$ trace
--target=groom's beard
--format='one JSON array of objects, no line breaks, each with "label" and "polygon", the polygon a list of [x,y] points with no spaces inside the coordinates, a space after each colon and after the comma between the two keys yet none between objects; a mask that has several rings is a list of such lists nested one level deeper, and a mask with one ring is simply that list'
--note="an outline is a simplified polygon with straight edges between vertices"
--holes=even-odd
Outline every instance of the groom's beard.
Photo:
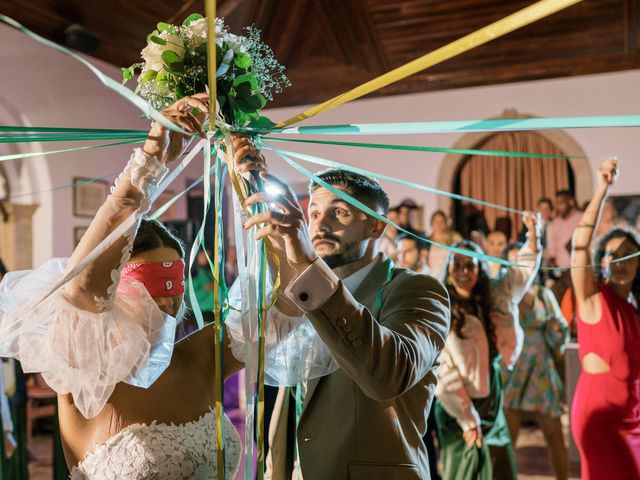
[{"label": "groom's beard", "polygon": [[361,259],[365,255],[367,247],[367,240],[359,241],[344,245],[340,244],[340,251],[328,255],[320,256],[330,268],[333,269],[346,265]]}]

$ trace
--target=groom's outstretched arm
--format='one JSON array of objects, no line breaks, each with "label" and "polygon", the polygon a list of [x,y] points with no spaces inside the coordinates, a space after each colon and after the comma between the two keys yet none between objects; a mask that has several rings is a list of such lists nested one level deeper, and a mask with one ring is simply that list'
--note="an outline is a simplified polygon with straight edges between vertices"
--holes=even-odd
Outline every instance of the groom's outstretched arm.
[{"label": "groom's outstretched arm", "polygon": [[357,301],[322,259],[318,259],[287,288],[287,295],[308,317],[342,369],[358,384],[366,395],[375,400],[382,401],[393,399],[415,386],[431,369],[444,345],[449,329],[449,298],[445,287],[433,277],[407,272],[400,273],[385,289],[378,318],[374,318],[369,310]]}]

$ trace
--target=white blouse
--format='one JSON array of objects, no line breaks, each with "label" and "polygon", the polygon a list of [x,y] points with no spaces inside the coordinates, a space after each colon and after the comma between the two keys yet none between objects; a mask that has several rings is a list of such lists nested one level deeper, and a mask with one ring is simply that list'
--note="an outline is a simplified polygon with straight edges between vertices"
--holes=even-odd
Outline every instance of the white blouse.
[{"label": "white blouse", "polygon": [[[441,358],[441,364],[437,371],[438,381],[436,395],[446,412],[455,418],[463,431],[469,430],[479,427],[480,419],[471,399],[486,397],[489,393],[489,377],[490,365],[488,340],[484,326],[478,318],[471,315],[466,315],[461,339],[452,328],[449,334]],[[541,253],[535,253],[526,244],[518,253],[514,266],[508,269],[503,269],[499,278],[491,280],[490,288],[492,309],[490,315],[496,341],[496,347],[507,367],[511,369],[520,354],[524,338],[524,333],[519,321],[518,305],[533,281],[540,265]]]}]

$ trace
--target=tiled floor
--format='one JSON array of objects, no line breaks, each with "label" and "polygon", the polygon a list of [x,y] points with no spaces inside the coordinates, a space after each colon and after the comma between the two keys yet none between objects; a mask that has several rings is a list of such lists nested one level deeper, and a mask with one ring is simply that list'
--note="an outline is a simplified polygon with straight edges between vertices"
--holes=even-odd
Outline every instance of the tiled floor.
[{"label": "tiled floor", "polygon": [[[547,456],[547,450],[541,433],[538,429],[523,428],[518,442],[516,454],[520,480],[553,480],[554,478]],[[51,437],[37,436],[34,439],[35,445],[34,452],[38,460],[30,465],[31,480],[51,480]],[[579,465],[572,465],[571,474],[571,479],[579,479]],[[240,474],[238,478],[243,478]]]}]

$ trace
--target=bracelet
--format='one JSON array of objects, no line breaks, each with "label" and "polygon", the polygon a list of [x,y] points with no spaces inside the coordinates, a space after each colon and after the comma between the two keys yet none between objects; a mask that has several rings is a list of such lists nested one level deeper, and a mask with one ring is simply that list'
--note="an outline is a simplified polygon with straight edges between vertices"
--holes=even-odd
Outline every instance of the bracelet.
[{"label": "bracelet", "polygon": [[597,226],[594,224],[587,224],[581,223],[577,225],[576,228],[594,228]]}]

